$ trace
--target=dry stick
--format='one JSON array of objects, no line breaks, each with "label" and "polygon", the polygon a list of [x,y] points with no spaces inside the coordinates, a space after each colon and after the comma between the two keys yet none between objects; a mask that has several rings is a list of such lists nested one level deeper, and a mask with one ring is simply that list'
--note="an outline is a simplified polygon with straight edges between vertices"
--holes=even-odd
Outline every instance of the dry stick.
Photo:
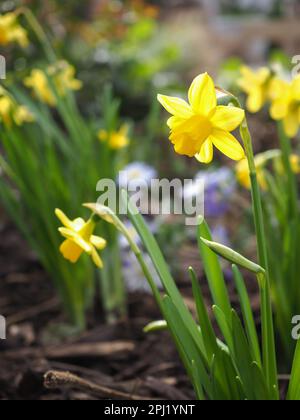
[{"label": "dry stick", "polygon": [[81,378],[75,375],[68,372],[49,371],[45,374],[44,379],[44,386],[48,389],[58,389],[67,387],[68,388],[75,388],[86,392],[90,392],[99,397],[104,398],[109,398],[127,400],[152,400],[152,399],[135,395],[132,395],[114,390],[109,388],[98,385],[90,381]]}]

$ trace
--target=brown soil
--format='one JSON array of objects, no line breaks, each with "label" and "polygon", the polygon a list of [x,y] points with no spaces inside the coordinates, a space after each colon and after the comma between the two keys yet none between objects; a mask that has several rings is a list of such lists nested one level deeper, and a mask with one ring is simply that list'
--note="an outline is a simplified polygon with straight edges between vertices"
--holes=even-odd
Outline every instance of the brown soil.
[{"label": "brown soil", "polygon": [[[0,261],[0,313],[6,317],[8,325],[7,340],[0,340],[0,400],[87,400],[97,398],[122,398],[116,391],[124,393],[124,398],[179,399],[192,399],[194,395],[177,355],[174,346],[168,333],[158,333],[145,335],[142,330],[148,322],[161,318],[151,295],[135,294],[129,297],[129,318],[114,325],[106,326],[98,313],[89,316],[89,330],[77,337],[59,338],[58,333],[60,327],[65,321],[57,298],[49,280],[33,255],[27,251],[26,245],[12,226],[5,223],[1,228]],[[70,388],[66,383],[56,385],[58,389],[46,389],[43,380],[45,373],[50,370],[68,372],[77,375]],[[81,384],[80,379],[90,382]]]}]

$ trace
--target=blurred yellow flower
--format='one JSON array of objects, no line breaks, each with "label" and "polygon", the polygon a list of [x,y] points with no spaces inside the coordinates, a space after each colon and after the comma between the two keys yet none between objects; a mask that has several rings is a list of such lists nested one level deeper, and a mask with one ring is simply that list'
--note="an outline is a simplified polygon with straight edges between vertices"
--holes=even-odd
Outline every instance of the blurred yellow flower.
[{"label": "blurred yellow flower", "polygon": [[241,69],[241,77],[238,81],[239,87],[248,95],[247,102],[247,108],[250,112],[255,113],[261,110],[269,98],[269,93],[271,77],[271,71],[267,68],[264,67],[256,71],[255,71],[244,65]]},{"label": "blurred yellow flower", "polygon": [[61,235],[66,238],[60,248],[60,251],[64,257],[66,259],[75,264],[84,252],[90,255],[95,265],[100,268],[103,268],[103,262],[98,253],[97,250],[101,250],[105,249],[107,243],[103,238],[93,235],[96,225],[92,218],[86,222],[81,218],[78,218],[72,221],[60,210],[56,208],[55,213],[59,220],[60,220],[64,227],[58,228]]},{"label": "blurred yellow flower", "polygon": [[62,97],[66,96],[67,91],[74,90],[79,90],[82,86],[82,82],[75,78],[75,68],[65,61],[61,61],[53,65],[48,67],[45,72],[39,69],[34,69],[28,77],[24,81],[25,86],[32,89],[37,97],[43,102],[52,107],[56,105],[56,100],[55,93],[49,81],[49,77],[53,82],[53,84],[57,92],[56,93]]},{"label": "blurred yellow flower", "polygon": [[24,81],[25,86],[32,89],[38,98],[43,102],[51,106],[53,106],[57,103],[54,95],[49,85],[48,80],[46,75],[43,71],[38,69],[34,69],[28,77]]},{"label": "blurred yellow flower", "polygon": [[75,67],[71,65],[65,61],[60,61],[55,65],[48,68],[49,75],[54,77],[55,84],[59,94],[62,96],[64,96],[67,90],[72,90],[76,91],[82,89],[82,82],[75,77],[76,73]]},{"label": "blurred yellow flower", "polygon": [[28,110],[26,106],[20,105],[14,99],[4,88],[0,87],[0,119],[6,126],[10,127],[14,121],[17,125],[22,125],[23,123],[30,122],[34,122],[34,117],[32,113]]},{"label": "blurred yellow flower", "polygon": [[0,15],[0,45],[5,46],[15,42],[19,44],[22,47],[26,47],[28,44],[28,39],[26,30],[20,26],[17,20],[18,16],[14,13],[8,13],[4,15]]},{"label": "blurred yellow flower", "polygon": [[243,148],[236,138],[231,134],[243,121],[245,114],[244,110],[231,106],[218,106],[216,90],[212,79],[206,72],[195,78],[189,90],[189,104],[180,98],[158,95],[158,100],[162,105],[172,116],[167,123],[171,130],[170,139],[174,146],[175,150],[178,154],[194,157],[199,161],[203,163],[210,163],[213,158],[213,145],[229,158],[237,161],[243,159],[245,155]]},{"label": "blurred yellow flower", "polygon": [[288,82],[275,77],[271,84],[271,97],[272,103],[270,113],[272,118],[277,121],[283,121],[283,124],[286,135],[292,138],[296,136],[298,132],[300,123],[300,76],[298,76],[290,82]]},{"label": "blurred yellow flower", "polygon": [[[255,163],[257,174],[257,178],[260,186],[265,192],[267,189],[267,183],[265,175],[265,167],[271,160],[274,164],[274,170],[283,175],[284,173],[284,169],[282,161],[282,154],[280,150],[269,150],[269,151],[259,154],[255,156]],[[246,188],[250,190],[251,188],[251,182],[248,163],[247,159],[244,159],[238,163],[236,167],[236,176],[240,184]],[[290,161],[292,169],[295,174],[300,174],[300,157],[293,153],[290,157]]]},{"label": "blurred yellow flower", "polygon": [[[249,169],[249,165],[247,159],[245,158],[238,163],[236,167],[236,175],[237,179],[242,186],[250,190],[251,188],[251,182]],[[264,166],[266,162],[266,161],[263,155],[257,155],[255,158],[255,165],[257,173],[257,179],[260,186],[264,191],[267,190],[267,183],[265,177],[264,170]]]},{"label": "blurred yellow flower", "polygon": [[292,166],[292,171],[296,174],[300,174],[300,157],[297,155],[293,154],[290,158],[291,168]]},{"label": "blurred yellow flower", "polygon": [[120,130],[115,132],[109,133],[108,131],[104,130],[103,129],[99,131],[98,136],[99,140],[103,142],[107,142],[110,148],[114,150],[118,150],[127,147],[129,143],[129,139],[128,134],[129,128],[127,124],[123,124]]}]

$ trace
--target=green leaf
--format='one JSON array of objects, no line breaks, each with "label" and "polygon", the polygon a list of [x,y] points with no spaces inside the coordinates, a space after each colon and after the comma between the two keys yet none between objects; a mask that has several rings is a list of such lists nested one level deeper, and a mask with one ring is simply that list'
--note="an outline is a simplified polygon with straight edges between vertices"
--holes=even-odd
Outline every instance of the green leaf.
[{"label": "green leaf", "polygon": [[197,310],[198,316],[199,321],[203,337],[204,343],[210,364],[212,362],[213,358],[217,353],[219,349],[214,331],[208,315],[207,311],[201,290],[198,283],[198,280],[194,271],[191,267],[189,271],[192,283],[192,288]]},{"label": "green leaf", "polygon": [[288,393],[287,400],[294,401],[299,401],[300,399],[300,340],[298,340],[294,358],[292,370]]},{"label": "green leaf", "polygon": [[222,310],[226,317],[230,318],[231,314],[231,306],[228,293],[225,282],[224,278],[218,258],[215,253],[208,248],[203,242],[201,238],[211,241],[211,235],[208,227],[205,221],[199,225],[198,232],[198,242],[200,253],[202,257],[203,262],[205,271],[215,306],[216,305]]},{"label": "green leaf", "polygon": [[234,265],[233,267],[233,271],[236,288],[238,292],[246,330],[250,346],[253,359],[257,362],[260,367],[262,367],[261,355],[259,343],[254,319],[248,294],[243,277],[238,267]]},{"label": "green leaf", "polygon": [[202,355],[207,359],[206,351],[202,335],[191,314],[187,308],[179,291],[174,280],[171,275],[168,266],[156,241],[153,235],[150,231],[143,218],[138,212],[137,208],[129,201],[126,191],[122,191],[122,198],[128,211],[128,215],[132,223],[139,234],[161,280],[166,292],[170,297],[177,308],[185,327],[189,332]]}]

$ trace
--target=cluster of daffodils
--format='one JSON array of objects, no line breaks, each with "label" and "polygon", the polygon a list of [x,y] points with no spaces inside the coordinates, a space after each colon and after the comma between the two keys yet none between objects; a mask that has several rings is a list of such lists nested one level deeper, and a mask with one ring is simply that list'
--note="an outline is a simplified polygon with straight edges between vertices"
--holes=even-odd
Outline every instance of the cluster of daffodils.
[{"label": "cluster of daffodils", "polygon": [[8,13],[4,15],[0,15],[0,46],[6,46],[13,43],[17,43],[22,47],[26,47],[28,44],[28,39],[26,30],[18,24],[18,15],[15,13]]},{"label": "cluster of daffodils", "polygon": [[56,215],[63,225],[64,226],[58,229],[62,236],[66,239],[61,245],[60,250],[65,259],[73,263],[77,262],[83,253],[90,255],[95,265],[100,268],[103,268],[103,262],[98,252],[106,248],[106,241],[102,238],[93,234],[96,227],[96,223],[92,217],[87,222],[81,218],[78,218],[72,221],[60,210],[56,208],[55,213]]},{"label": "cluster of daffodils", "polygon": [[113,150],[119,150],[124,148],[128,146],[129,144],[129,128],[127,124],[123,124],[119,130],[119,131],[108,132],[108,131],[103,129],[99,131],[98,136],[99,140],[102,142],[107,143],[109,147]]},{"label": "cluster of daffodils", "polygon": [[[68,91],[74,90],[75,91],[81,89],[83,83],[75,77],[75,68],[65,61],[60,61],[54,65],[49,66],[45,71],[38,69],[33,69],[30,75],[24,81],[25,86],[32,89],[35,95],[43,102],[53,107],[57,102],[56,95],[64,97]],[[56,90],[56,94],[54,92],[54,88]]]},{"label": "cluster of daffodils", "polygon": [[[268,188],[265,172],[269,163],[273,163],[273,165],[277,173],[280,175],[284,174],[284,170],[282,162],[282,154],[280,150],[269,150],[269,151],[259,154],[255,156],[255,163],[258,181],[260,186],[262,190],[266,191]],[[251,182],[250,178],[249,167],[247,159],[243,159],[237,164],[236,169],[236,176],[240,184],[247,189],[251,190]],[[300,157],[293,153],[290,157],[290,162],[292,170],[296,175],[300,175]]]},{"label": "cluster of daffodils", "polygon": [[285,80],[276,75],[269,68],[262,68],[257,70],[253,70],[245,66],[241,70],[241,77],[238,81],[238,85],[247,95],[247,108],[250,112],[255,113],[259,111],[268,103],[270,103],[270,116],[276,121],[282,121],[286,135],[291,138],[295,137],[299,131],[300,121],[300,75],[296,76],[293,80]]},{"label": "cluster of daffodils", "polygon": [[34,118],[33,114],[29,111],[27,107],[23,105],[19,105],[16,101],[10,94],[7,90],[0,86],[0,120],[5,126],[10,127],[14,123],[20,126],[24,123],[29,122],[33,122]]},{"label": "cluster of daffodils", "polygon": [[198,76],[193,82],[188,92],[189,103],[180,98],[158,95],[158,100],[163,106],[172,116],[167,123],[171,131],[170,136],[170,140],[173,144],[176,152],[179,154],[194,157],[201,163],[210,163],[213,159],[213,148],[215,147],[224,154],[230,158],[237,161],[242,160],[245,156],[244,150],[239,142],[231,132],[238,128],[241,124],[245,117],[245,113],[242,109],[232,106],[218,106],[217,101],[217,92],[212,78],[206,73]]}]

